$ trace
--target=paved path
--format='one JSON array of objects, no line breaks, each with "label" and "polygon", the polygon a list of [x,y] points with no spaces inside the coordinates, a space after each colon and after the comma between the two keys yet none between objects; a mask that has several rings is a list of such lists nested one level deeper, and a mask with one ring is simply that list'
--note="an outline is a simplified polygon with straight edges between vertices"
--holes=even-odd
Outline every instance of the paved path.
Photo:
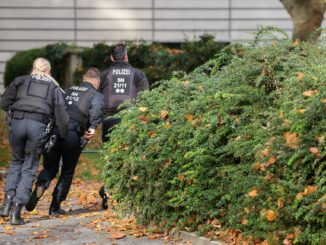
[{"label": "paved path", "polygon": [[[67,245],[98,245],[102,244],[109,245],[150,245],[173,244],[183,244],[183,243],[171,241],[168,237],[163,237],[163,234],[154,234],[148,233],[144,227],[137,226],[134,219],[129,218],[120,218],[115,212],[110,209],[106,211],[101,210],[100,203],[101,200],[97,194],[100,184],[94,182],[88,183],[78,180],[73,182],[73,184],[67,200],[63,204],[63,208],[68,211],[68,215],[57,217],[52,217],[48,215],[48,209],[51,198],[51,190],[47,191],[40,201],[36,209],[32,212],[23,211],[22,214],[27,224],[22,226],[11,226],[7,219],[0,218],[0,245],[44,245],[42,244],[50,245],[54,244]],[[0,199],[3,198],[2,188],[3,182],[0,180]]]},{"label": "paved path", "polygon": [[22,244],[41,245],[45,244],[50,245],[54,244],[67,245],[79,245],[84,244],[93,245],[97,244],[138,245],[144,244],[145,245],[159,245],[164,244],[163,240],[151,240],[145,237],[140,238],[136,238],[133,236],[127,236],[124,238],[117,240],[110,238],[110,233],[106,231],[110,224],[101,223],[97,223],[96,226],[102,229],[95,229],[92,227],[87,225],[100,218],[104,212],[94,212],[94,216],[90,213],[85,213],[85,216],[79,214],[78,216],[70,215],[66,217],[54,218],[43,216],[33,216],[33,218],[27,218],[27,224],[23,226],[10,226],[7,224],[2,224],[0,227],[0,245],[20,245]]}]

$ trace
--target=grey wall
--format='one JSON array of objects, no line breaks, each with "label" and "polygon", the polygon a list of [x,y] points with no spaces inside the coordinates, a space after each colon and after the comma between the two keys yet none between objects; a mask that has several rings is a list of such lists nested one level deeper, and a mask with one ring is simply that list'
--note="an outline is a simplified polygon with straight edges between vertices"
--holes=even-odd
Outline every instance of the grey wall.
[{"label": "grey wall", "polygon": [[205,32],[214,34],[217,40],[225,41],[250,39],[252,32],[256,30],[258,25],[275,25],[281,27],[290,32],[292,28],[292,24],[286,11],[278,0],[0,0],[0,93],[2,92],[3,76],[6,61],[18,51],[43,46],[47,44],[62,41],[83,46],[90,46],[98,42],[114,42],[129,39],[143,39],[149,41],[172,42],[180,42],[186,38],[190,39]]}]

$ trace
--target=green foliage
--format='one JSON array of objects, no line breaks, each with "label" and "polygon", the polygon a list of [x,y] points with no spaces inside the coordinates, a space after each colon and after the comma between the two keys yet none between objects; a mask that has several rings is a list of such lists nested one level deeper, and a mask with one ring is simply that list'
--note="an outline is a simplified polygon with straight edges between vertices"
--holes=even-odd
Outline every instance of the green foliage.
[{"label": "green foliage", "polygon": [[218,219],[224,228],[238,229],[257,241],[269,240],[271,243],[280,244],[285,238],[299,244],[321,244],[325,239],[325,108],[326,99],[325,81],[326,49],[321,44],[303,43],[294,43],[287,39],[264,43],[262,34],[254,43],[231,45],[215,58],[188,74],[177,73],[169,80],[162,81],[160,86],[149,92],[143,92],[139,97],[136,105],[120,113],[122,121],[111,134],[111,141],[105,145],[104,157],[106,164],[105,172],[107,186],[117,200],[135,214],[139,221],[146,223],[152,222],[169,227],[174,226],[195,230],[200,228],[204,232],[211,231],[214,226],[208,225],[212,219]]},{"label": "green foliage", "polygon": [[29,74],[31,72],[32,68],[33,61],[38,57],[42,57],[46,56],[46,52],[45,52],[44,48],[38,48],[36,49],[32,49],[27,51],[23,51],[19,52],[10,59],[6,64],[4,78],[5,87],[6,87],[18,76]]},{"label": "green foliage", "polygon": [[[173,49],[158,43],[147,43],[143,41],[138,42],[130,41],[125,42],[128,48],[129,60],[132,65],[144,71],[148,78],[151,84],[163,79],[169,79],[173,71],[182,70],[186,72],[190,72],[196,67],[204,63],[211,58],[227,44],[215,42],[213,36],[207,34],[200,37],[195,41],[187,41],[181,45],[181,49]],[[7,62],[5,74],[5,86],[8,86],[13,80],[17,76],[29,74],[32,66],[33,60],[38,57],[45,57],[50,61],[52,68],[52,76],[62,85],[64,85],[65,79],[65,68],[67,64],[67,56],[68,52],[77,47],[63,43],[57,43],[42,48],[29,50],[20,52]],[[112,63],[108,55],[113,47],[100,42],[91,48],[83,48],[80,54],[83,61],[83,67],[78,67],[74,75],[76,82],[81,81],[82,75],[87,67],[96,67],[102,71],[108,68]]]},{"label": "green foliage", "polygon": [[[126,41],[125,44],[127,45],[128,49],[129,62],[134,66],[144,71],[150,82],[152,84],[163,79],[169,79],[171,76],[173,71],[180,70],[188,72],[192,71],[196,67],[204,63],[210,59],[226,45],[225,43],[217,43],[212,35],[205,34],[207,35],[200,36],[198,40],[192,41],[187,40],[181,45],[180,49],[174,49],[158,43],[147,43],[143,41],[136,42],[132,41]],[[108,56],[113,46],[111,46],[101,43],[100,44],[96,44],[91,48],[87,48],[82,52],[81,56],[83,60],[83,66],[86,68],[92,66],[99,68],[101,70],[108,68],[112,63]],[[76,78],[82,75],[83,69],[76,74]]]},{"label": "green foliage", "polygon": [[66,65],[67,51],[74,46],[72,46],[62,43],[58,43],[56,44],[52,44],[42,48],[33,49],[19,52],[9,60],[6,64],[5,75],[4,73],[5,87],[6,87],[18,76],[30,74],[32,69],[32,65],[34,60],[39,57],[43,57],[49,60],[51,64],[51,74],[62,86],[64,82],[65,68]]}]

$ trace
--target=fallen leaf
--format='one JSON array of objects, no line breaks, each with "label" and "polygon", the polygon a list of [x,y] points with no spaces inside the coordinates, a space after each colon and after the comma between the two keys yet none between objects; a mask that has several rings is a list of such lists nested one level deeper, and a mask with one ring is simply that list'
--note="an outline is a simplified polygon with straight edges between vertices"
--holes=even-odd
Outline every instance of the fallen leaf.
[{"label": "fallen leaf", "polygon": [[117,239],[115,240],[121,239],[127,236],[126,235],[126,234],[122,232],[116,231],[112,231],[114,232],[110,232],[110,237],[113,239]]},{"label": "fallen leaf", "polygon": [[216,226],[217,225],[221,225],[221,222],[217,219],[216,218],[214,219],[210,222],[212,226],[213,225]]},{"label": "fallen leaf", "polygon": [[300,114],[304,114],[306,110],[304,109],[296,109],[295,111]]},{"label": "fallen leaf", "polygon": [[143,116],[139,116],[138,119],[144,124],[148,123],[149,119],[147,116],[141,115]]},{"label": "fallen leaf", "polygon": [[149,131],[148,134],[149,137],[152,138],[156,136],[156,132],[154,131]]},{"label": "fallen leaf", "polygon": [[304,195],[309,195],[315,192],[318,188],[317,186],[309,186],[305,187],[303,194]]},{"label": "fallen leaf", "polygon": [[310,90],[303,92],[303,95],[309,97],[314,95],[319,94],[320,91],[318,90]]},{"label": "fallen leaf", "polygon": [[132,176],[131,179],[134,180],[138,180],[139,178],[139,176]]},{"label": "fallen leaf", "polygon": [[299,200],[301,200],[303,198],[303,194],[304,193],[300,192],[296,195],[296,199]]},{"label": "fallen leaf", "polygon": [[311,153],[317,156],[320,156],[320,153],[318,148],[316,147],[311,147],[309,150]]},{"label": "fallen leaf", "polygon": [[164,123],[164,126],[163,127],[167,129],[171,127],[171,124],[168,122]]},{"label": "fallen leaf", "polygon": [[258,190],[256,189],[253,190],[248,193],[248,195],[249,197],[254,198],[258,196]]},{"label": "fallen leaf", "polygon": [[267,220],[270,221],[270,222],[275,220],[277,216],[275,211],[271,210],[267,210],[266,215]]},{"label": "fallen leaf", "polygon": [[304,73],[300,72],[298,72],[297,77],[297,78],[299,81],[303,79],[304,75]]},{"label": "fallen leaf", "polygon": [[298,144],[300,141],[299,135],[297,133],[293,133],[288,132],[284,133],[284,137],[286,141],[286,145],[290,148],[292,149],[296,149],[298,146]]},{"label": "fallen leaf", "polygon": [[278,202],[278,207],[281,208],[285,207],[284,206],[284,202],[282,198],[279,198],[277,204]]},{"label": "fallen leaf", "polygon": [[183,182],[185,177],[183,176],[185,175],[179,174],[178,177],[179,181],[182,182]]},{"label": "fallen leaf", "polygon": [[270,165],[273,164],[277,162],[277,157],[273,156],[272,156],[268,159],[267,163]]},{"label": "fallen leaf", "polygon": [[257,171],[261,169],[261,163],[260,162],[256,162],[255,164],[254,162],[253,169]]},{"label": "fallen leaf", "polygon": [[189,114],[187,114],[184,116],[187,121],[191,123],[193,123],[193,115]]},{"label": "fallen leaf", "polygon": [[261,153],[261,157],[265,157],[269,155],[270,151],[270,147],[266,147]]},{"label": "fallen leaf", "polygon": [[160,118],[164,120],[166,120],[168,118],[169,114],[169,112],[165,110],[161,110],[160,113]]},{"label": "fallen leaf", "polygon": [[139,109],[138,110],[142,112],[148,112],[148,107],[139,107]]}]

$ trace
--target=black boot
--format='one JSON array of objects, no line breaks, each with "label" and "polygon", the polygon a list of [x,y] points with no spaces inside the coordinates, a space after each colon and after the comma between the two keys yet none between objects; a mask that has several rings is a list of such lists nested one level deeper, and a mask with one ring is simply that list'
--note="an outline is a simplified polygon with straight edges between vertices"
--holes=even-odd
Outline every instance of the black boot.
[{"label": "black boot", "polygon": [[3,204],[0,208],[0,217],[7,217],[9,216],[12,205],[12,200],[14,195],[8,194],[10,193],[6,193],[5,196],[5,198]]},{"label": "black boot", "polygon": [[25,205],[23,204],[13,203],[13,205],[11,215],[10,224],[15,225],[24,225],[25,223],[24,219],[21,217],[21,213],[22,207]]},{"label": "black boot", "polygon": [[104,209],[108,209],[108,198],[106,194],[104,185],[100,188],[99,193],[99,194],[102,199],[102,208]]},{"label": "black boot", "polygon": [[53,197],[49,210],[49,215],[54,216],[65,215],[66,213],[66,211],[60,208],[60,202],[59,202],[54,198]]},{"label": "black boot", "polygon": [[45,190],[44,186],[40,185],[41,186],[37,185],[36,184],[35,188],[32,193],[28,202],[25,206],[25,207],[27,211],[31,211],[34,210],[37,204],[37,203],[42,196]]}]

